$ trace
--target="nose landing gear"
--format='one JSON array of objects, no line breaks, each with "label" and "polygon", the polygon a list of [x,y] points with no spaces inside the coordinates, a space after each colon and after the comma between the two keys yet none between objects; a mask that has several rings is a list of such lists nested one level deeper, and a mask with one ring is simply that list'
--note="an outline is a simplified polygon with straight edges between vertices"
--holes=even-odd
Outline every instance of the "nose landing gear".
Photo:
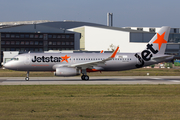
[{"label": "nose landing gear", "polygon": [[24,79],[27,81],[29,81],[29,71],[27,71],[27,77]]}]

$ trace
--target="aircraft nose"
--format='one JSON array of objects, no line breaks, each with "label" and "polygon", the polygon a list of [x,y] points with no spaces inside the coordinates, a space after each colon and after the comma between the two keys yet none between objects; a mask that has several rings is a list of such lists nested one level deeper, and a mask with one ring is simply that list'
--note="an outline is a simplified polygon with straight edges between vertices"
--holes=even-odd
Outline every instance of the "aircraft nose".
[{"label": "aircraft nose", "polygon": [[7,63],[6,62],[3,66],[8,69],[10,65]]},{"label": "aircraft nose", "polygon": [[6,69],[13,69],[15,66],[10,62],[8,62],[3,65]]}]

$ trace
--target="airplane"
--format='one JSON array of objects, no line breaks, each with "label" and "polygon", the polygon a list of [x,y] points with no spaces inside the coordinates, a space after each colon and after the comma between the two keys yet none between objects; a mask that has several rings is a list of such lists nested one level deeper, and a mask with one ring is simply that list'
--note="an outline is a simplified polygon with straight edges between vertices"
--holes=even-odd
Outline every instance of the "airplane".
[{"label": "airplane", "polygon": [[29,79],[29,72],[32,71],[54,71],[54,75],[57,76],[74,76],[82,74],[81,79],[84,80],[89,80],[89,75],[88,77],[87,72],[108,71],[118,71],[134,69],[155,64],[162,62],[167,62],[172,60],[174,56],[172,55],[168,55],[164,54],[170,30],[170,27],[165,26],[161,28],[140,52],[130,53],[117,53],[119,48],[119,46],[112,54],[110,53],[56,53],[31,53],[21,54],[14,57],[4,65],[5,68],[13,70],[22,71],[27,71],[27,76],[25,79],[27,82]]}]

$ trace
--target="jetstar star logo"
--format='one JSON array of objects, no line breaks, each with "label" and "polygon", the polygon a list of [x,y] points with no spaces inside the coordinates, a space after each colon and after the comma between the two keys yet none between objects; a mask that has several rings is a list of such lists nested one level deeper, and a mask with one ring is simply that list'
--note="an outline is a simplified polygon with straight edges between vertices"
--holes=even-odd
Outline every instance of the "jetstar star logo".
[{"label": "jetstar star logo", "polygon": [[159,46],[159,50],[160,50],[162,43],[166,43],[168,42],[164,39],[165,33],[165,32],[161,35],[160,36],[157,32],[157,39],[152,43],[157,43]]},{"label": "jetstar star logo", "polygon": [[[136,53],[135,56],[139,61],[139,64],[136,64],[137,69],[138,68],[143,67],[145,62],[143,61],[150,61],[154,54],[157,54],[159,51],[154,49],[156,48],[153,48],[153,44],[147,44],[147,49],[142,51],[141,54],[141,56]],[[157,32],[157,39],[152,43],[157,43],[160,51],[160,48],[161,50],[161,46],[163,43],[167,43],[168,42],[164,39],[165,33],[165,32],[161,35],[160,36]]]},{"label": "jetstar star logo", "polygon": [[64,56],[65,57],[61,56],[62,60],[61,62],[66,61],[68,64],[68,60],[67,59],[71,57],[66,55]]}]

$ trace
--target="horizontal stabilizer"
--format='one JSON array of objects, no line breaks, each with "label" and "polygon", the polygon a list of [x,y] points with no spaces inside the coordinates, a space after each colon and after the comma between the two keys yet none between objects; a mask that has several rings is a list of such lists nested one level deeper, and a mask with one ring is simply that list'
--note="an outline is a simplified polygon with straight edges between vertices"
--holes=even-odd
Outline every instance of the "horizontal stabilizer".
[{"label": "horizontal stabilizer", "polygon": [[161,61],[167,59],[171,59],[172,58],[173,60],[174,56],[175,55],[163,55],[165,56],[153,57],[152,60],[157,61]]}]

